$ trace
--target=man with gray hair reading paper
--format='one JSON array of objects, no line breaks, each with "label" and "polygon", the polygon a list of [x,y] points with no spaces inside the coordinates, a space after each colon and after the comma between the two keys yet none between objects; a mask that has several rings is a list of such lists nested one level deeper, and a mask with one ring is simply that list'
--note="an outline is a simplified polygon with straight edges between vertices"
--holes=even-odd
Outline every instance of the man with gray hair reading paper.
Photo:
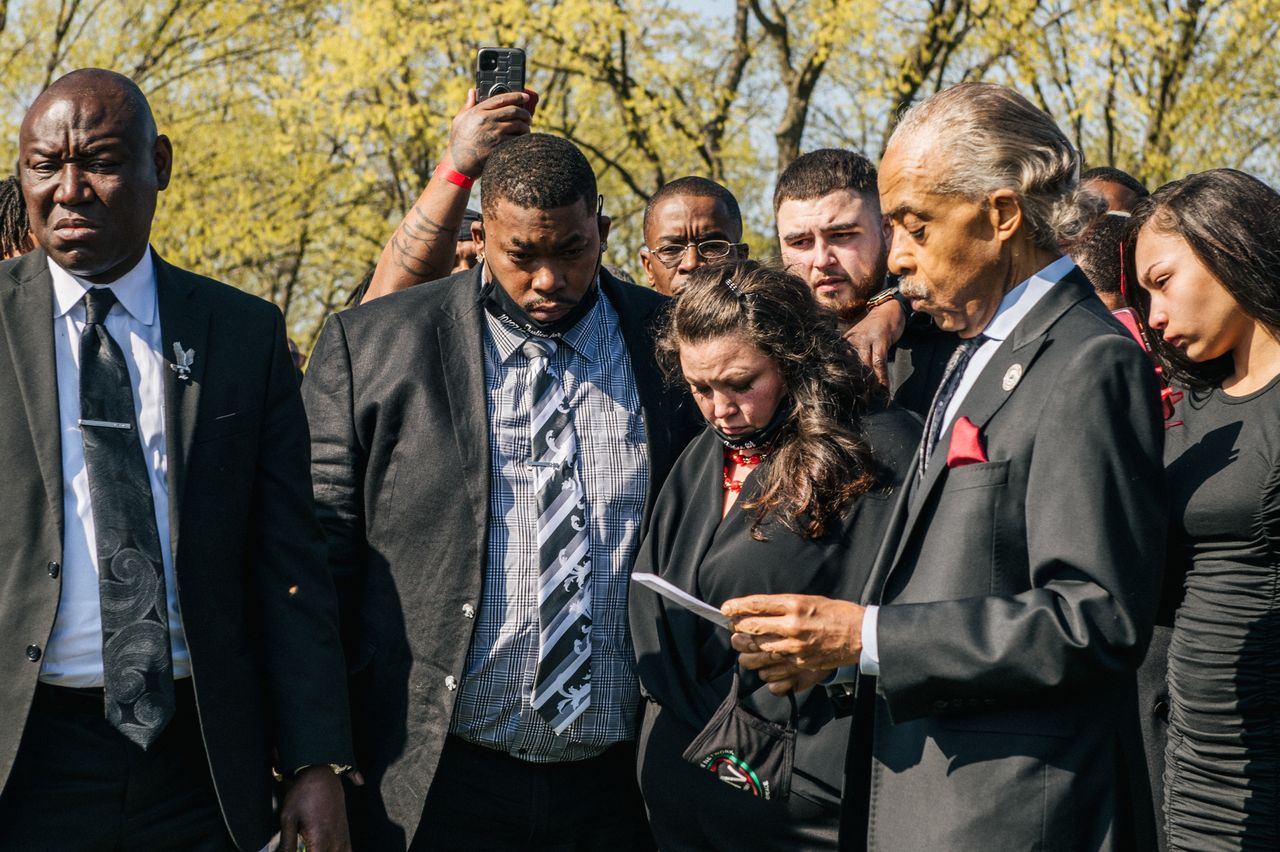
[{"label": "man with gray hair reading paper", "polygon": [[1058,246],[1084,230],[1101,211],[1100,199],[1078,189],[1079,155],[1050,117],[1008,88],[966,83],[930,97],[905,114],[890,141],[879,174],[880,202],[894,229],[889,264],[914,304],[961,338],[928,412],[915,475],[902,490],[860,604],[808,596],[750,596],[726,602],[721,610],[733,619],[741,661],[783,692],[803,670],[836,670],[835,684],[857,681],[854,732],[869,732],[862,749],[852,748],[846,788],[846,836],[866,822],[872,849],[1126,849],[1150,846],[1152,825],[1135,703],[1135,674],[1150,636],[1159,587],[1166,519],[1160,492],[1162,431],[1155,377],[1142,351],[1100,303],[1086,279]]}]

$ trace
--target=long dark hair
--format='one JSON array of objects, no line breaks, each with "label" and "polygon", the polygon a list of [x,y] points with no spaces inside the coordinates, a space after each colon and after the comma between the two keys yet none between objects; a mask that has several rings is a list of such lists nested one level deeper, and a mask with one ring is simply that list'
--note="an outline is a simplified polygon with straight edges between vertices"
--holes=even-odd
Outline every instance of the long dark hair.
[{"label": "long dark hair", "polygon": [[751,534],[762,540],[760,525],[773,514],[786,526],[809,538],[821,538],[830,522],[848,512],[854,500],[876,486],[878,476],[870,447],[859,425],[862,415],[888,404],[885,390],[836,330],[830,314],[820,308],[806,284],[794,275],[750,261],[703,266],[691,273],[668,315],[657,341],[658,360],[669,380],[682,381],[679,346],[734,334],[763,352],[781,373],[791,404],[791,412],[774,441],[771,462],[759,498],[743,507],[757,510]]},{"label": "long dark hair", "polygon": [[1141,316],[1154,352],[1170,379],[1194,388],[1216,387],[1233,370],[1231,355],[1195,364],[1179,350],[1167,344],[1149,328],[1149,301],[1138,285],[1134,251],[1138,234],[1145,227],[1182,238],[1209,272],[1225,288],[1244,314],[1275,332],[1280,330],[1280,195],[1267,184],[1241,171],[1222,168],[1199,173],[1164,185],[1135,207],[1126,236],[1127,300]]},{"label": "long dark hair", "polygon": [[29,223],[23,194],[16,177],[10,176],[0,182],[0,257],[15,257],[25,253],[33,248],[29,228]]}]

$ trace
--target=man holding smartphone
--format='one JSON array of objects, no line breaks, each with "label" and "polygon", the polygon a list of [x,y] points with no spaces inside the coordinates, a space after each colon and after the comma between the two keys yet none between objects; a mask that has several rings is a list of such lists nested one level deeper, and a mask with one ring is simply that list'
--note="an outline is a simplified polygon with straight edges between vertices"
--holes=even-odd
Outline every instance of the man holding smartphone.
[{"label": "man holding smartphone", "polygon": [[[469,91],[466,104],[453,120],[448,145],[434,174],[383,250],[370,283],[361,300],[362,304],[384,295],[448,276],[455,265],[456,234],[464,221],[473,183],[496,148],[508,140],[527,134],[538,99],[537,93],[531,90],[493,95],[478,102],[475,89]],[[477,220],[472,226],[472,240],[481,227]]]}]

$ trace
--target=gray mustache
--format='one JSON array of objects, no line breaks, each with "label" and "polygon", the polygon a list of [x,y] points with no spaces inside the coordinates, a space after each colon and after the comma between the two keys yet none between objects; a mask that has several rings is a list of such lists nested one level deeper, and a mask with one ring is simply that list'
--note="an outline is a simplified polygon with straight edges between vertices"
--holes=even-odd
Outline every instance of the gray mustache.
[{"label": "gray mustache", "polygon": [[899,289],[901,293],[909,298],[917,298],[921,299],[926,298],[929,294],[928,287],[922,283],[911,279],[903,278],[899,280]]}]

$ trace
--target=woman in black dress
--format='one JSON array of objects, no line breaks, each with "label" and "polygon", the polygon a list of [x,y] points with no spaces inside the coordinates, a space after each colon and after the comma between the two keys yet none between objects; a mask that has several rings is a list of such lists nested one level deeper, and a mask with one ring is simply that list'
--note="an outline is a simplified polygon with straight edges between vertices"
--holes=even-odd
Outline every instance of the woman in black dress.
[{"label": "woman in black dress", "polygon": [[1164,185],[1135,212],[1130,232],[1136,235],[1133,259],[1148,325],[1156,333],[1155,352],[1183,394],[1166,433],[1166,464],[1174,537],[1165,589],[1184,593],[1176,612],[1169,656],[1170,711],[1165,776],[1165,817],[1170,849],[1280,849],[1280,341],[1280,195],[1265,184],[1241,172],[1219,168]]},{"label": "woman in black dress", "polygon": [[[888,404],[886,393],[841,337],[800,278],[751,263],[703,267],[691,275],[658,340],[659,357],[670,376],[686,382],[708,426],[679,459],[658,499],[635,571],[655,573],[712,605],[747,594],[792,592],[858,600],[887,520],[889,492],[902,481],[920,438],[917,418]],[[796,695],[796,733],[788,798],[745,769],[724,771],[724,761],[696,765],[682,756],[730,694],[738,662],[726,631],[638,586],[632,586],[631,621],[643,690],[649,699],[640,740],[640,780],[654,833],[661,850],[836,849],[849,719],[834,719],[832,702],[821,687]],[[792,718],[792,697],[772,695],[755,674],[738,671],[741,710],[784,727]]]}]

